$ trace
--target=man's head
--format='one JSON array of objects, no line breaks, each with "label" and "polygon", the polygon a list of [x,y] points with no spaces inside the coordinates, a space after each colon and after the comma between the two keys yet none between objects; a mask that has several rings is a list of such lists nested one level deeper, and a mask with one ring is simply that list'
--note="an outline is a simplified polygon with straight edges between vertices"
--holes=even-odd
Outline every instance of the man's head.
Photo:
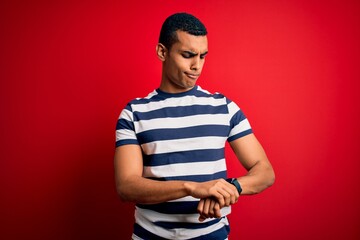
[{"label": "man's head", "polygon": [[160,89],[166,92],[173,93],[177,93],[187,91],[194,87],[202,71],[203,66],[205,62],[205,57],[208,52],[208,45],[205,27],[198,19],[191,15],[184,13],[179,13],[168,17],[164,23],[162,28],[159,42],[156,47],[156,51],[159,59],[163,62],[162,69],[162,79]]},{"label": "man's head", "polygon": [[177,30],[182,31],[195,36],[203,36],[207,35],[207,31],[205,27],[202,22],[191,14],[183,13],[177,13],[168,17],[163,24],[161,30],[159,39],[159,43],[163,44],[169,51],[174,43],[178,41]]}]

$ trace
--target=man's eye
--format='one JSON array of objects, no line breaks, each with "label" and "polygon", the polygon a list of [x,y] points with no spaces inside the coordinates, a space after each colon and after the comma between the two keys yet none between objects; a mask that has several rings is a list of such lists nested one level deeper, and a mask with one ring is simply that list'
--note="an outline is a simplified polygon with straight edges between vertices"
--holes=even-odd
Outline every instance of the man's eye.
[{"label": "man's eye", "polygon": [[185,58],[191,58],[192,56],[190,54],[184,53],[181,55]]},{"label": "man's eye", "polygon": [[200,55],[200,58],[203,59],[207,56],[208,53],[207,52],[205,53]]}]

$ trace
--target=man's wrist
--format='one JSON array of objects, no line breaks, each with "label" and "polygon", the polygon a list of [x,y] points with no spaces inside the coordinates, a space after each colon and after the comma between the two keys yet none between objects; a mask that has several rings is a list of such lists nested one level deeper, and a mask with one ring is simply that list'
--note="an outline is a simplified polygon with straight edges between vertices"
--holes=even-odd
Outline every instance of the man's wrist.
[{"label": "man's wrist", "polygon": [[185,181],[183,184],[185,192],[186,192],[186,195],[191,196],[193,193],[195,187],[194,184],[196,183],[189,181]]},{"label": "man's wrist", "polygon": [[242,188],[240,184],[236,178],[230,178],[226,179],[226,181],[235,186],[239,194],[241,194],[242,190]]}]

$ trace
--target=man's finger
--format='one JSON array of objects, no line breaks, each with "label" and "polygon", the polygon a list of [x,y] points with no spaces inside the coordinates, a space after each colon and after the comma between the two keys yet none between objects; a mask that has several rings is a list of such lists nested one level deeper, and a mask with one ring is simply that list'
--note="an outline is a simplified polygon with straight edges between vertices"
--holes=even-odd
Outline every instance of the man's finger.
[{"label": "man's finger", "polygon": [[204,206],[204,199],[201,199],[199,202],[197,209],[198,213],[201,214],[202,214]]}]

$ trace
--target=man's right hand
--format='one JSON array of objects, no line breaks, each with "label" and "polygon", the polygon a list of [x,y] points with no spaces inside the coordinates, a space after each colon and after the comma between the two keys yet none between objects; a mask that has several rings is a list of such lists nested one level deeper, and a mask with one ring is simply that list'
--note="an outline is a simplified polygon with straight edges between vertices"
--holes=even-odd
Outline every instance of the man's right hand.
[{"label": "man's right hand", "polygon": [[223,179],[219,179],[210,181],[198,183],[199,182],[186,182],[185,187],[189,195],[193,196],[193,197],[202,199],[211,198],[215,200],[219,203],[219,207],[222,208],[236,203],[239,197],[239,194],[237,190],[234,186]]}]

